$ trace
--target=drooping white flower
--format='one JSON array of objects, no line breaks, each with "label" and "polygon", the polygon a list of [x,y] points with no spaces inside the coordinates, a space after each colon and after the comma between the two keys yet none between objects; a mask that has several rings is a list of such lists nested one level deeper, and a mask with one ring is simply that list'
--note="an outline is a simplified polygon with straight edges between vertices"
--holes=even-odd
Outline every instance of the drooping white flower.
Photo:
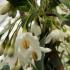
[{"label": "drooping white flower", "polygon": [[62,14],[68,14],[69,13],[69,9],[63,4],[59,4],[61,5],[56,7],[57,11],[57,13]]},{"label": "drooping white flower", "polygon": [[[37,60],[40,60],[41,59],[41,50],[40,49],[38,38],[36,36],[32,36],[32,34],[31,33],[23,33],[22,35],[19,36],[19,37],[18,36],[16,41],[16,46],[18,49],[17,49],[19,51],[19,53],[21,53],[21,55],[23,55],[23,57],[27,59],[30,58],[31,60],[32,58],[36,60],[37,59]],[[19,49],[21,49],[19,50]],[[36,55],[34,56],[34,55]],[[24,55],[23,54],[24,54]]]},{"label": "drooping white flower", "polygon": [[34,59],[35,60],[40,60],[41,58],[42,53],[40,52],[46,52],[44,53],[52,51],[48,48],[46,48],[40,47],[39,41],[37,37],[36,36],[32,36],[32,33],[27,33],[29,32],[21,34],[18,38],[17,36],[16,43],[16,52],[18,49],[18,54],[19,52],[21,56],[22,54],[24,58],[29,62],[29,61],[32,62],[30,60]]},{"label": "drooping white flower", "polygon": [[[4,65],[4,63],[7,64],[5,63],[9,64],[11,69],[14,67],[15,63],[17,60],[18,58],[20,62],[19,64],[23,66],[23,68],[25,68],[29,65],[27,64],[32,64],[33,62],[32,63],[33,60],[36,61],[40,60],[42,55],[41,51],[42,52],[46,52],[44,53],[52,51],[48,48],[46,48],[40,47],[39,41],[37,37],[36,36],[32,36],[32,33],[25,32],[27,33],[22,33],[18,36],[17,37],[15,45],[15,51],[14,56],[10,57],[6,56],[6,58],[4,58],[3,63]],[[29,67],[28,69],[30,69]]]},{"label": "drooping white flower", "polygon": [[49,33],[47,37],[46,38],[46,44],[50,42],[52,39],[53,43],[56,41],[63,41],[65,36],[65,33],[62,31],[58,29],[54,29],[56,30],[52,30],[50,33],[50,35]]},{"label": "drooping white flower", "polygon": [[24,56],[19,53],[15,53],[14,56],[11,57],[2,55],[0,61],[1,66],[2,65],[1,69],[4,65],[8,65],[7,64],[10,66],[10,70],[11,70],[16,67],[16,68],[20,68],[22,65],[24,69],[25,68],[26,68],[28,64],[28,62],[31,63],[25,59],[26,58],[22,57]]},{"label": "drooping white flower", "polygon": [[13,66],[14,67],[16,61],[16,57],[12,57],[14,58],[6,56],[5,58],[5,55],[1,63],[0,64],[4,65],[8,64],[10,66],[10,70]]},{"label": "drooping white flower", "polygon": [[11,4],[6,0],[4,0],[0,2],[0,14],[4,14],[8,12],[10,9]]},{"label": "drooping white flower", "polygon": [[41,29],[39,25],[34,21],[32,21],[31,28],[31,32],[35,34],[33,35],[39,36],[41,33]]}]

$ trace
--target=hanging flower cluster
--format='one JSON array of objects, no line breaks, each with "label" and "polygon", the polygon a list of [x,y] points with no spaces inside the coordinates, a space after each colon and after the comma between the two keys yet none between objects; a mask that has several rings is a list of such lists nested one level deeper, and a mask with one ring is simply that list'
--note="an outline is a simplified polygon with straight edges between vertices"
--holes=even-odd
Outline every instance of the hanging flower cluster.
[{"label": "hanging flower cluster", "polygon": [[[66,62],[68,65],[70,61],[69,57],[70,58],[70,24],[69,25],[70,19],[70,1],[68,0],[34,0],[0,0],[0,20],[0,27],[3,27],[0,32],[0,70],[64,70],[66,67]],[[67,62],[65,59],[65,63],[63,60],[65,56],[67,59]],[[4,19],[2,17],[3,15]],[[61,10],[61,14],[60,12]],[[7,19],[8,18],[10,19]]]},{"label": "hanging flower cluster", "polygon": [[[20,67],[23,66],[23,68],[24,68],[31,64],[35,64],[32,62],[41,60],[42,55],[42,51],[44,53],[50,52],[52,50],[48,48],[45,48],[41,47],[39,41],[37,37],[32,35],[32,33],[28,32],[23,32],[23,33],[17,36],[15,44],[15,52],[13,56],[11,57],[8,56],[8,55],[3,59],[2,64],[5,63],[6,65],[6,63],[10,65],[10,69],[14,69],[13,68],[15,65],[16,62],[18,65],[18,60],[19,62]],[[11,51],[10,49],[10,51],[9,54]],[[19,68],[19,67],[18,66],[18,68]]]}]

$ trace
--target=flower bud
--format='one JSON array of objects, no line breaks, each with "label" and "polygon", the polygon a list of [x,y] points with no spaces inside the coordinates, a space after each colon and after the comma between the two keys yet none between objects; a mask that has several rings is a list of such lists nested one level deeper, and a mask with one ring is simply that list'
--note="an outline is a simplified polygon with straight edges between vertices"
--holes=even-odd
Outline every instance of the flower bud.
[{"label": "flower bud", "polygon": [[14,70],[18,70],[22,67],[21,66],[19,59],[17,57],[17,60],[13,69]]},{"label": "flower bud", "polygon": [[5,14],[10,10],[11,4],[7,1],[1,4],[0,5],[0,13],[1,15]]},{"label": "flower bud", "polygon": [[31,27],[31,31],[35,36],[39,36],[41,33],[41,29],[39,25],[34,21],[33,20]]},{"label": "flower bud", "polygon": [[14,52],[14,48],[12,47],[10,47],[7,52],[7,54],[9,57],[13,56]]}]

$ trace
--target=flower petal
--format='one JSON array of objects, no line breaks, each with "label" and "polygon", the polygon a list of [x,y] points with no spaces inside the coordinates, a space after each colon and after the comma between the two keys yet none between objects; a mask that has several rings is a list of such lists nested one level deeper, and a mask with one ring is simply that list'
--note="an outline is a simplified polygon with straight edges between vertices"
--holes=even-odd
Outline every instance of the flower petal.
[{"label": "flower petal", "polygon": [[51,49],[49,48],[40,47],[41,51],[45,53],[51,52]]},{"label": "flower petal", "polygon": [[63,41],[65,36],[65,33],[62,31],[58,29],[53,30],[47,37],[46,40],[46,44],[50,42],[52,39],[53,43],[56,41]]}]

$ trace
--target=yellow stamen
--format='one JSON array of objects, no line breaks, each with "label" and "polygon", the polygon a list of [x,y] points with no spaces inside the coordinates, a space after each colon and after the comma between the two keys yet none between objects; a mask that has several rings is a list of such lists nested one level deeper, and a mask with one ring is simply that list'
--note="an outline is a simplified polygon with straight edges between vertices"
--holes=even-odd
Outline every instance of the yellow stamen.
[{"label": "yellow stamen", "polygon": [[32,53],[32,58],[36,61],[38,58],[38,56],[36,52],[34,50]]},{"label": "yellow stamen", "polygon": [[23,48],[28,49],[29,48],[29,44],[30,44],[29,40],[24,40],[22,43]]}]

